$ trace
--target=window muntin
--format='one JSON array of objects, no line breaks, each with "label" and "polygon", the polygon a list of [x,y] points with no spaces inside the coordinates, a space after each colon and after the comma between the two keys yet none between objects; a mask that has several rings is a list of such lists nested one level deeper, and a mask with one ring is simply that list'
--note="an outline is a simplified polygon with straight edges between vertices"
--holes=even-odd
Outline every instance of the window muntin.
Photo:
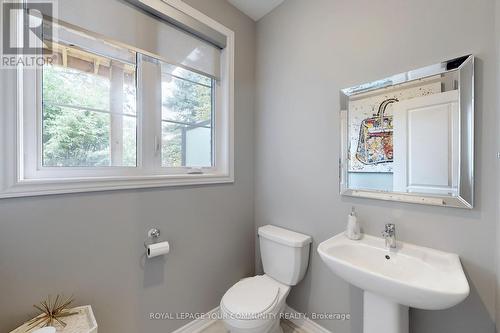
[{"label": "window muntin", "polygon": [[135,167],[137,163],[137,122],[136,99],[136,65],[82,50],[74,46],[46,41],[52,50],[54,62],[50,65],[44,65],[42,69],[42,110],[40,119],[42,123],[41,158],[42,167],[99,167],[116,166]]},{"label": "window muntin", "polygon": [[213,167],[214,142],[213,138],[214,102],[214,82],[211,78],[180,67],[161,62],[161,76],[162,80],[161,87],[162,95],[161,162],[162,167]]}]

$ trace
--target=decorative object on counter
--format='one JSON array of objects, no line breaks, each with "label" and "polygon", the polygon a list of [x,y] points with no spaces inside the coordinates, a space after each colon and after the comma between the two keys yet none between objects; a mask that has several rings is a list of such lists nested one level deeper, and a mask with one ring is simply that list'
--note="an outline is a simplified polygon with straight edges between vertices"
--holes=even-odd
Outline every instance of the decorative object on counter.
[{"label": "decorative object on counter", "polygon": [[355,209],[356,208],[352,207],[352,210],[348,217],[347,227],[345,233],[348,238],[352,240],[358,240],[361,238],[361,234],[360,225],[356,215]]},{"label": "decorative object on counter", "polygon": [[32,305],[41,312],[41,314],[28,322],[28,326],[30,330],[34,328],[41,327],[53,326],[57,323],[63,327],[67,324],[61,319],[77,314],[77,312],[72,312],[68,309],[70,304],[74,301],[72,296],[67,298],[63,302],[63,296],[58,294],[53,302],[50,295],[49,295],[47,299],[41,302],[40,305]]},{"label": "decorative object on counter", "polygon": [[[67,310],[76,314],[68,316],[63,319],[66,324],[65,328],[59,324],[55,325],[55,333],[98,333],[98,326],[93,313],[92,309],[90,305],[86,305],[67,309]],[[28,322],[9,333],[34,333],[39,331],[34,327],[29,328],[29,322]],[[36,319],[44,314],[42,314],[33,319]],[[45,330],[41,332],[46,333]]]}]

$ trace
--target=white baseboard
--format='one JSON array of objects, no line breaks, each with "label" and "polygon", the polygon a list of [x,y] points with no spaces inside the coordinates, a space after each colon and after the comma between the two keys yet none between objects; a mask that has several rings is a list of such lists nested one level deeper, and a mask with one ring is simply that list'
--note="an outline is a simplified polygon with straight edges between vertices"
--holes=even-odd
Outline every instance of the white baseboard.
[{"label": "white baseboard", "polygon": [[208,312],[204,315],[197,319],[192,321],[185,325],[179,328],[171,333],[199,333],[217,321],[219,316],[219,307],[216,307]]},{"label": "white baseboard", "polygon": [[[289,315],[285,318],[292,323],[298,328],[303,331],[307,333],[333,333],[310,319],[305,317],[295,310],[287,305],[284,310],[284,313]],[[190,322],[187,324],[179,328],[171,333],[199,333],[211,325],[218,321],[219,316],[219,307],[216,307],[199,318]]]},{"label": "white baseboard", "polygon": [[285,317],[296,326],[300,329],[308,333],[333,333],[310,319],[305,317],[295,310],[287,305],[283,313],[290,315]]}]

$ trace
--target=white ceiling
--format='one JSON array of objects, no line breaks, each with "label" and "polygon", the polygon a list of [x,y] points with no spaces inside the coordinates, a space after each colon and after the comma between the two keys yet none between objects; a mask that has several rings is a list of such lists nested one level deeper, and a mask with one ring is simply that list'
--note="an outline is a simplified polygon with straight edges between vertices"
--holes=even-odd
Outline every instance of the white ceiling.
[{"label": "white ceiling", "polygon": [[257,21],[282,3],[285,0],[226,0],[230,3],[255,21]]}]

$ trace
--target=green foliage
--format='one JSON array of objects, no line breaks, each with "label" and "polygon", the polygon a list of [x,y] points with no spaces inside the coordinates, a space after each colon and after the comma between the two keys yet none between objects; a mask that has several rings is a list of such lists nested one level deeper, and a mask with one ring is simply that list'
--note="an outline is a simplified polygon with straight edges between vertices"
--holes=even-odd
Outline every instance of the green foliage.
[{"label": "green foliage", "polygon": [[[43,164],[45,166],[85,167],[90,166],[111,166],[110,145],[111,116],[105,113],[75,108],[81,107],[106,111],[110,109],[110,82],[108,78],[57,66],[45,66],[43,72]],[[162,101],[164,110],[168,110],[169,120],[185,123],[210,125],[212,114],[212,92],[210,87],[172,77]],[[162,166],[178,167],[182,166],[182,131],[195,128],[191,126],[165,122],[162,122]],[[123,117],[123,166],[136,166],[136,119],[132,117]],[[125,84],[124,113],[135,115],[135,85]],[[186,79],[207,85],[211,85],[211,80],[194,73],[184,70],[183,75]]]},{"label": "green foliage", "polygon": [[101,109],[109,107],[109,81],[90,74],[55,66],[45,66],[43,72],[43,161],[45,166],[92,166],[109,165],[110,161],[109,150],[109,115],[101,113],[86,111],[63,107],[53,104],[84,106],[91,108]]},{"label": "green foliage", "polygon": [[182,167],[182,130],[183,126],[175,124],[163,123],[162,126],[162,166],[167,167]]},{"label": "green foliage", "polygon": [[[197,124],[202,123],[210,126],[212,114],[212,92],[210,87],[194,83],[200,81],[200,75],[187,71],[183,71],[183,76],[186,80],[170,77],[171,83],[167,82],[163,83],[168,85],[170,94],[164,97],[163,106],[169,113],[169,115],[174,115],[173,119],[168,119],[179,122],[191,124]],[[164,144],[162,146],[162,166],[180,167],[183,166],[182,155],[182,132],[191,129],[195,127],[181,124],[169,123],[162,126],[162,135]],[[204,84],[207,83],[206,78],[202,78],[205,79]]]},{"label": "green foliage", "polygon": [[171,111],[176,113],[176,121],[195,124],[197,123],[206,121],[211,119],[211,88],[196,84],[184,80],[172,78],[173,86],[171,90],[171,95],[164,99],[163,106]]},{"label": "green foliage", "polygon": [[44,101],[48,101],[60,104],[84,106],[90,108],[104,110],[108,110],[110,102],[110,82],[107,78],[83,72],[69,68],[64,68],[60,66],[50,65],[46,65],[43,69],[43,97]]},{"label": "green foliage", "polygon": [[[65,105],[90,108],[100,110],[109,110],[110,96],[110,81],[106,78],[95,75],[57,66],[45,66],[43,72],[43,166],[63,166],[68,167],[107,166],[111,165],[110,150],[110,114],[59,106]],[[124,120],[124,124],[129,126],[123,129],[129,134],[124,136],[124,165],[135,165],[135,145],[135,118],[133,122]],[[131,92],[135,94],[135,89]]]}]

